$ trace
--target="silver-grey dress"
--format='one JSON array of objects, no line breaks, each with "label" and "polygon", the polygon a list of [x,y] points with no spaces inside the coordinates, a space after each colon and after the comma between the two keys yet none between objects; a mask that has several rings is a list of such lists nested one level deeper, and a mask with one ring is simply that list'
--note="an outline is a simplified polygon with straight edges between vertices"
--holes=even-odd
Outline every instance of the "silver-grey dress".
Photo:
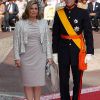
[{"label": "silver-grey dress", "polygon": [[31,22],[26,23],[29,25],[27,25],[28,39],[28,44],[26,45],[26,49],[25,53],[21,55],[21,61],[22,65],[21,70],[22,74],[22,78],[24,86],[41,86],[45,85],[45,70],[46,58],[46,54],[42,52],[42,46],[40,42],[40,34],[39,29],[38,22],[33,23]]}]

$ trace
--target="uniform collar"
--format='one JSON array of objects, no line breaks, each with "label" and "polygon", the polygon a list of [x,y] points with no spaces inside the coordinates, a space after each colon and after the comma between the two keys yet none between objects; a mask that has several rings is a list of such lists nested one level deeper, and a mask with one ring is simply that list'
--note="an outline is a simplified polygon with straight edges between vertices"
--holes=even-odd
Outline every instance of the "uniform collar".
[{"label": "uniform collar", "polygon": [[69,11],[70,10],[71,11],[77,7],[77,5],[76,4],[72,5],[74,6],[68,7],[66,4],[65,9]]},{"label": "uniform collar", "polygon": [[75,2],[73,5],[69,7],[69,6],[66,5],[66,8],[70,10],[71,10],[76,6]]}]

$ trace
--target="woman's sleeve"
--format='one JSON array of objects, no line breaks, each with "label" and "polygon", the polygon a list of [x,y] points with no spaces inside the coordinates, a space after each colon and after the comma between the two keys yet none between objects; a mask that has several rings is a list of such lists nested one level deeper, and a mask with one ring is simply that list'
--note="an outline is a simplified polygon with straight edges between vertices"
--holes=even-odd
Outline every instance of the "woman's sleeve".
[{"label": "woman's sleeve", "polygon": [[52,45],[53,49],[53,53],[58,53],[59,42],[60,38],[60,28],[61,30],[60,25],[61,24],[60,21],[59,17],[57,13],[57,11],[55,14],[53,26],[52,33],[52,43],[53,41]]},{"label": "woman's sleeve", "polygon": [[18,22],[15,24],[15,29],[13,35],[13,46],[14,56],[14,60],[19,60],[20,58],[19,54],[20,42],[20,26]]},{"label": "woman's sleeve", "polygon": [[47,58],[52,58],[52,34],[47,23],[46,22],[46,27],[47,39]]}]

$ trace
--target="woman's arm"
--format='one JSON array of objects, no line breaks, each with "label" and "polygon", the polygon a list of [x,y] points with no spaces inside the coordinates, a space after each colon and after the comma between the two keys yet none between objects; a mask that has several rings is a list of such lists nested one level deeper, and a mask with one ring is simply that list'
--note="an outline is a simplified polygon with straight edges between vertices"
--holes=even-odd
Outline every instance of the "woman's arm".
[{"label": "woman's arm", "polygon": [[46,24],[46,28],[47,38],[46,36],[47,40],[47,59],[52,58],[52,34],[47,23]]},{"label": "woman's arm", "polygon": [[15,25],[15,30],[13,34],[13,46],[14,56],[14,60],[20,60],[19,52],[20,44],[20,25],[18,21]]}]

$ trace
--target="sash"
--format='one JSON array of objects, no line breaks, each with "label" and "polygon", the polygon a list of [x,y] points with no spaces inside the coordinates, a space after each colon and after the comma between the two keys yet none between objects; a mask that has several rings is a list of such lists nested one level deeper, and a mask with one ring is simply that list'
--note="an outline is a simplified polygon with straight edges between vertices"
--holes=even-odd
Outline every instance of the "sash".
[{"label": "sash", "polygon": [[[58,10],[57,12],[62,23],[65,29],[69,35],[70,36],[77,36],[77,34],[74,30],[69,21],[66,14],[65,13],[63,9]],[[75,38],[77,39],[72,39],[79,49],[81,49],[81,44],[80,46],[81,42],[81,39],[79,38]]]},{"label": "sash", "polygon": [[73,41],[77,46],[80,50],[79,55],[79,70],[82,70],[83,71],[87,69],[87,64],[84,63],[85,58],[86,54],[86,51],[84,41],[82,34],[78,35],[77,34],[74,30],[69,21],[63,9],[59,10],[57,12],[62,23],[69,36],[65,35],[67,36],[64,35],[61,35],[62,38],[67,39],[72,39]]}]

